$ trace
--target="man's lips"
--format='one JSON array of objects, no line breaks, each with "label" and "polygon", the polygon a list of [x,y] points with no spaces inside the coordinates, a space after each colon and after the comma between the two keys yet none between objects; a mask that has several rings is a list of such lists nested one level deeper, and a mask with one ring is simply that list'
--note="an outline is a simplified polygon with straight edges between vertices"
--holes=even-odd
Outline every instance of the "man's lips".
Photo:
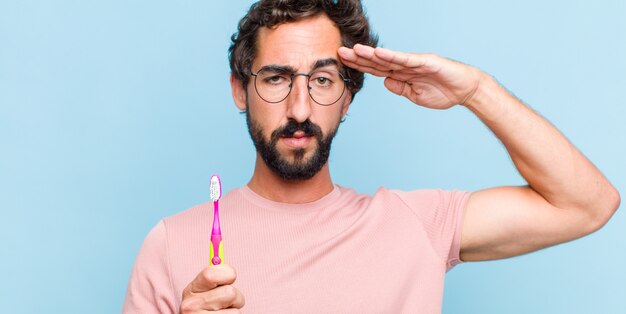
[{"label": "man's lips", "polygon": [[308,135],[306,134],[302,131],[296,131],[295,133],[290,136],[282,136],[281,139],[287,146],[298,149],[306,147],[312,139],[313,137],[312,135]]}]

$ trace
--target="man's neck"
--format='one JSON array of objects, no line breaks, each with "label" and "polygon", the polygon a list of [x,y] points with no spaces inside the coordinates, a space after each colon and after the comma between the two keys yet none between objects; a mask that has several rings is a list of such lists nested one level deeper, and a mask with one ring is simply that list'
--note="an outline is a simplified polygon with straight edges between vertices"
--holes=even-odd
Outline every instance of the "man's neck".
[{"label": "man's neck", "polygon": [[330,193],[334,189],[327,162],[320,171],[311,178],[307,180],[302,180],[292,181],[283,179],[268,168],[262,159],[257,155],[254,173],[248,185],[249,188],[259,195],[267,199],[278,202],[285,203],[296,204],[312,202],[320,199]]}]

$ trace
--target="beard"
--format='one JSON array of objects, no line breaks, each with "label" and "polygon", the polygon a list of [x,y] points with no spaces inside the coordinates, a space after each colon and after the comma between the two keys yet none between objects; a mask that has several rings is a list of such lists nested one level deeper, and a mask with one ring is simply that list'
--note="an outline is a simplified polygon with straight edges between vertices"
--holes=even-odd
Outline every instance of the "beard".
[{"label": "beard", "polygon": [[[290,118],[285,125],[273,131],[269,140],[265,140],[261,127],[250,115],[249,110],[246,110],[246,119],[250,135],[257,151],[270,169],[284,180],[292,181],[305,180],[310,179],[321,170],[328,160],[332,141],[337,132],[339,125],[326,136],[323,136],[321,128],[309,120],[299,123]],[[293,161],[279,152],[276,145],[281,137],[292,137],[296,131],[304,132],[304,136],[311,136],[315,138],[317,144],[312,153],[312,156],[307,159],[305,157],[306,149],[299,149],[293,150]]]}]

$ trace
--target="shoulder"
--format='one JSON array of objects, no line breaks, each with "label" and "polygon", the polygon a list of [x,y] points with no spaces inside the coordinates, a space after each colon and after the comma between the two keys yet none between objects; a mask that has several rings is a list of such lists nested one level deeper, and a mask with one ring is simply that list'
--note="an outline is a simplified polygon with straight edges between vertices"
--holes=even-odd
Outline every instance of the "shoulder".
[{"label": "shoulder", "polygon": [[206,217],[209,211],[212,212],[212,205],[208,202],[195,205],[187,209],[170,216],[163,218],[163,223],[166,229],[182,225],[187,225],[191,222],[202,219]]},{"label": "shoulder", "polygon": [[341,197],[344,201],[354,201],[363,202],[378,201],[382,200],[395,202],[400,201],[412,206],[425,207],[436,207],[448,202],[452,199],[462,197],[469,193],[465,191],[434,189],[425,189],[407,190],[389,189],[383,186],[379,187],[373,195],[357,192],[352,188],[345,187],[340,185],[336,185],[340,191]]},{"label": "shoulder", "polygon": [[470,193],[466,191],[454,190],[430,189],[422,189],[406,191],[404,190],[389,189],[382,187],[376,191],[373,197],[374,200],[380,199],[382,201],[397,204],[408,207],[417,214],[426,211],[436,211],[447,210],[453,208],[464,208],[466,202],[469,197]]},{"label": "shoulder", "polygon": [[422,189],[406,191],[405,190],[389,189],[385,187],[379,187],[377,191],[373,194],[372,199],[377,200],[382,200],[396,202],[402,202],[411,205],[420,204],[424,206],[433,206],[437,204],[441,198],[441,194],[446,192],[441,190],[427,189]]},{"label": "shoulder", "polygon": [[427,207],[438,207],[446,204],[456,198],[462,198],[470,193],[466,192],[468,191],[433,189],[421,189],[408,191],[400,190],[389,190],[382,188],[378,190],[382,193],[380,194],[388,195],[399,198],[401,200],[406,203],[414,206]]}]

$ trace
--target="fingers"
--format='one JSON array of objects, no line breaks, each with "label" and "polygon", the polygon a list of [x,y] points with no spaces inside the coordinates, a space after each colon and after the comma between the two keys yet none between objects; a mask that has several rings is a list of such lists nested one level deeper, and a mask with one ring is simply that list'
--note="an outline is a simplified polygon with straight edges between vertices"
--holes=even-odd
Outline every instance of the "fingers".
[{"label": "fingers", "polygon": [[208,313],[231,314],[240,314],[241,312],[241,310],[239,309],[234,309],[230,308],[232,309],[225,309],[217,311],[211,311],[206,313]]},{"label": "fingers", "polygon": [[384,48],[375,48],[368,46],[357,44],[351,49],[342,46],[337,52],[346,66],[380,77],[397,76],[394,78],[402,80],[400,76],[414,74],[421,74],[430,72],[431,70],[427,65],[435,61],[436,56],[429,54],[412,54],[394,51]]},{"label": "fingers", "polygon": [[[243,307],[245,303],[245,299],[243,295],[239,290],[232,286],[236,278],[235,270],[231,267],[225,264],[211,266],[206,268],[199,273],[196,277],[183,291],[183,299],[181,303],[180,312],[185,314],[192,313],[209,313],[206,311],[214,311],[232,308],[237,309]],[[229,313],[227,312],[219,311],[219,313]]]},{"label": "fingers", "polygon": [[384,84],[387,89],[395,94],[402,96],[405,92],[405,88],[407,87],[407,83],[406,82],[400,81],[390,78],[386,78],[384,82]]},{"label": "fingers", "polygon": [[[391,61],[400,58],[396,55],[401,53],[379,47],[375,48],[368,46],[357,44],[353,47],[353,49],[356,55],[362,59],[364,59],[363,63],[368,62],[370,67],[373,67],[379,70],[391,70],[396,71],[405,69],[407,65],[400,63],[395,63]],[[382,56],[384,56],[388,59],[382,59],[380,56],[382,50]]]},{"label": "fingers", "polygon": [[[412,83],[403,81],[396,80],[389,77],[385,79],[384,84],[387,89],[396,94],[405,97],[414,103],[420,105],[432,108],[438,107],[429,105],[432,101],[427,95],[433,95],[432,87],[428,84],[423,82],[416,82]],[[426,92],[430,90],[430,93]]]},{"label": "fingers", "polygon": [[344,64],[359,70],[365,72],[378,76],[389,76],[393,70],[402,70],[404,67],[390,63],[379,58],[375,53],[375,48],[368,46],[357,44],[351,49],[345,47],[341,47],[338,52]]},{"label": "fingers", "polygon": [[382,67],[372,61],[357,55],[354,49],[350,49],[345,47],[342,47],[337,50],[343,64],[349,67],[365,73],[369,73],[376,76],[383,77],[389,76],[391,74],[390,70]]},{"label": "fingers", "polygon": [[219,311],[219,313],[230,313],[228,312],[239,313],[236,311],[222,311],[220,310],[241,309],[245,304],[245,299],[242,293],[237,289],[231,285],[224,285],[205,292],[192,294],[183,299],[181,303],[180,310],[180,314],[201,313],[209,313],[209,311]]},{"label": "fingers", "polygon": [[242,293],[237,289],[231,285],[224,285],[205,292],[197,293],[183,300],[181,304],[181,313],[187,314],[190,313],[204,313],[204,311],[216,311],[224,309],[237,309],[242,308],[245,304],[245,299]]},{"label": "fingers", "polygon": [[424,54],[420,54],[399,52],[384,48],[379,47],[375,49],[374,53],[381,62],[385,62],[391,66],[399,67],[404,68],[408,67],[411,68],[415,68],[424,67],[429,59],[433,59],[434,55]]},{"label": "fingers", "polygon": [[198,274],[194,280],[188,285],[189,291],[194,293],[207,291],[215,288],[220,285],[225,285],[232,284],[236,278],[236,274],[233,268],[226,264],[221,264],[219,265],[211,266],[206,268]]}]

